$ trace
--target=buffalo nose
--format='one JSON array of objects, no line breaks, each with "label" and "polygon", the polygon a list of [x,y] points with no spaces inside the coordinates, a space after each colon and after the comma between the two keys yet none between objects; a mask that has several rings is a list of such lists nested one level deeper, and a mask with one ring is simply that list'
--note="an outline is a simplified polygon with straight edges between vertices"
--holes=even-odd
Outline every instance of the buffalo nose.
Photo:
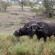
[{"label": "buffalo nose", "polygon": [[19,36],[17,31],[15,31],[13,35],[13,36],[18,37]]}]

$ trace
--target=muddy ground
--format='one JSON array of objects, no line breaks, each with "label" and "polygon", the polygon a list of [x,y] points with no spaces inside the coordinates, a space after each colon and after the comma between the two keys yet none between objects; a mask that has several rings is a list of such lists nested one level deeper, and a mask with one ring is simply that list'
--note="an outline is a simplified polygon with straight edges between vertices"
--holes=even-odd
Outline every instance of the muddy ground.
[{"label": "muddy ground", "polygon": [[10,7],[6,9],[8,10],[5,12],[0,12],[0,33],[10,33],[11,34],[12,33],[17,29],[23,26],[24,24],[24,23],[35,20],[36,21],[44,21],[44,19],[43,18],[38,16],[39,17],[35,17],[35,16],[30,10],[30,8],[25,8],[22,12],[22,9],[20,8],[14,7]]}]

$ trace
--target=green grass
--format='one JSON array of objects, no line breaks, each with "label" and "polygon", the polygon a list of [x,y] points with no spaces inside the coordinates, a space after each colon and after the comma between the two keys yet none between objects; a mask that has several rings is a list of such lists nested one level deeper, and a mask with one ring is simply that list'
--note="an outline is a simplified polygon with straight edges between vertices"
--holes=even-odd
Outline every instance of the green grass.
[{"label": "green grass", "polygon": [[23,36],[19,38],[17,38],[14,36],[7,34],[8,35],[4,34],[6,35],[2,34],[4,35],[0,35],[0,55],[55,55],[55,37],[52,36],[49,40],[49,38],[47,38],[47,43],[45,44],[42,38],[39,42],[38,41],[35,35],[33,38],[34,39],[29,39],[28,36]]},{"label": "green grass", "polygon": [[[21,8],[21,6],[19,5],[13,5],[11,6],[7,7],[9,8],[11,7],[16,8]],[[39,7],[43,7],[43,5],[37,5],[33,7],[39,9]],[[25,8],[32,8],[29,6],[22,6]]]},{"label": "green grass", "polygon": [[53,18],[45,18],[45,21],[48,22],[55,22],[55,16],[51,17]]},{"label": "green grass", "polygon": [[[13,6],[9,6],[8,8],[12,8],[10,7],[17,8],[21,8],[21,6],[17,5],[18,6],[14,5],[11,5]],[[24,6],[24,8],[30,8],[30,6]]]}]

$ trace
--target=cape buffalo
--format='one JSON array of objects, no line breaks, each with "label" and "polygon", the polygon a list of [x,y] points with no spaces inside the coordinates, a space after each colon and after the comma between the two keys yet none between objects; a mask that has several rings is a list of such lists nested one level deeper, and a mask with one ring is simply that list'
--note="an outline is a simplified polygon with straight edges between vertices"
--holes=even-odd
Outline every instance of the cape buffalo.
[{"label": "cape buffalo", "polygon": [[[55,23],[49,22],[51,23],[43,22],[38,22],[37,24],[40,26],[37,32],[36,31],[37,37],[40,41],[41,36],[42,38],[43,36],[45,43],[48,35],[49,39],[50,37],[50,36],[54,35],[55,37]],[[41,28],[40,29],[40,27],[41,27]]]},{"label": "cape buffalo", "polygon": [[29,29],[29,30],[24,27],[23,28],[17,29],[14,33],[15,36],[18,37],[25,35],[31,36],[29,37],[32,38],[34,34],[34,32],[33,34],[31,29]]},{"label": "cape buffalo", "polygon": [[23,28],[19,28],[21,29],[15,31],[14,35],[18,37],[19,36],[27,35],[31,37],[32,38],[34,34],[36,34],[38,39],[39,41],[41,37],[42,38],[43,37],[45,43],[48,35],[48,37],[49,37],[53,35],[55,35],[55,23],[53,23],[49,22],[51,23],[44,22],[40,22],[32,21],[27,23],[26,23]]},{"label": "cape buffalo", "polygon": [[37,28],[38,30],[38,26],[37,22],[33,21],[27,23],[24,25],[25,26],[15,31],[14,35],[17,37],[21,36],[26,35],[30,36],[30,38],[33,38],[33,36],[36,32]]},{"label": "cape buffalo", "polygon": [[21,28],[16,30],[14,33],[15,36],[18,37],[25,35],[27,35],[31,38],[33,38],[33,35],[36,34],[36,30],[38,30],[38,26],[39,27],[37,23],[38,22],[32,21],[27,23],[24,25],[25,26]]}]

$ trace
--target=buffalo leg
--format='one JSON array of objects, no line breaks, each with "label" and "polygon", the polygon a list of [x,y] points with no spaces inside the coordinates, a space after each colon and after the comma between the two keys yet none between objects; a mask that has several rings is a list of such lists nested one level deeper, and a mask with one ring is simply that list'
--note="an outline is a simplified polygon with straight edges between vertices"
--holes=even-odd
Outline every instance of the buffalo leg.
[{"label": "buffalo leg", "polygon": [[29,36],[31,40],[33,38],[33,34],[29,35]]},{"label": "buffalo leg", "polygon": [[54,36],[55,38],[55,33]]},{"label": "buffalo leg", "polygon": [[41,37],[41,36],[37,35],[37,38],[39,42]]},{"label": "buffalo leg", "polygon": [[40,37],[39,36],[37,37],[38,41],[40,41]]},{"label": "buffalo leg", "polygon": [[42,38],[44,38],[44,42],[46,43],[47,36],[46,35]]},{"label": "buffalo leg", "polygon": [[50,40],[50,35],[49,38]]}]

